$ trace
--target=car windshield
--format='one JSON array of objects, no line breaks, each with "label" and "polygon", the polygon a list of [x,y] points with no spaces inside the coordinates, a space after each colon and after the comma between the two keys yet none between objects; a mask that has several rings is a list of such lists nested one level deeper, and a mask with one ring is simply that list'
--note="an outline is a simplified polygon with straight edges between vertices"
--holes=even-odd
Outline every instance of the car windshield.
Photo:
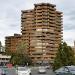
[{"label": "car windshield", "polygon": [[19,67],[18,70],[20,71],[24,71],[28,69],[28,68],[23,67]]},{"label": "car windshield", "polygon": [[64,67],[60,68],[55,71],[63,71],[64,69]]},{"label": "car windshield", "polygon": [[75,66],[71,66],[69,67],[68,67],[70,71],[75,71]]}]

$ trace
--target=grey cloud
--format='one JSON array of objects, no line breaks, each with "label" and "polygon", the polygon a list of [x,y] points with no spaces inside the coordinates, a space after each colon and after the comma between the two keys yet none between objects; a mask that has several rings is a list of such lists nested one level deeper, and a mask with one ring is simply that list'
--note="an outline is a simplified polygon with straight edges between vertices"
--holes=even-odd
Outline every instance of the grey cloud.
[{"label": "grey cloud", "polygon": [[73,46],[74,45],[75,35],[75,29],[71,29],[73,30],[64,30],[63,33],[64,37],[63,35],[65,41],[70,45]]},{"label": "grey cloud", "polygon": [[71,21],[75,21],[75,15],[73,16],[72,16],[69,18]]},{"label": "grey cloud", "polygon": [[69,16],[69,20],[75,21],[75,10],[70,11],[67,15]]},{"label": "grey cloud", "polygon": [[65,25],[64,30],[71,30],[75,29],[75,24],[66,24],[66,27]]},{"label": "grey cloud", "polygon": [[[75,27],[74,23],[75,15],[74,17],[75,13],[74,15],[75,11],[75,0],[51,0],[53,1],[49,0],[0,0],[0,36],[4,36],[2,37],[0,37],[0,38],[3,42],[4,43],[4,41],[3,41],[5,36],[10,35],[12,35],[14,33],[20,33],[20,23],[21,25],[20,20],[21,14],[21,10],[31,9],[35,6],[32,4],[43,2],[47,2],[55,4],[57,9],[60,11],[62,11],[64,15],[63,20],[64,18],[63,22],[64,20],[63,24],[64,22],[63,26],[64,24],[64,30],[66,34],[64,34],[64,41],[65,40],[68,42],[67,38],[68,39],[69,39],[71,40],[68,41],[75,40],[73,39],[75,38],[71,39],[70,38],[72,37],[69,38],[69,32],[71,34]],[[66,35],[67,34],[67,37]],[[65,37],[66,36],[66,38]]]}]

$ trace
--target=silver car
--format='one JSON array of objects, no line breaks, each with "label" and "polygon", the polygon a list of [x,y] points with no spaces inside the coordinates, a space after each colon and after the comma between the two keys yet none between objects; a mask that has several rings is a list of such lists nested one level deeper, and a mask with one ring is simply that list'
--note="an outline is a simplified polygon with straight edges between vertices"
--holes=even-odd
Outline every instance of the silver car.
[{"label": "silver car", "polygon": [[18,69],[16,71],[18,75],[31,75],[31,69],[27,67],[18,67]]},{"label": "silver car", "polygon": [[46,73],[46,68],[44,66],[40,66],[38,69],[38,72],[41,73]]},{"label": "silver car", "polygon": [[58,69],[55,71],[56,75],[75,75],[75,66],[65,66],[63,67],[62,67]]}]

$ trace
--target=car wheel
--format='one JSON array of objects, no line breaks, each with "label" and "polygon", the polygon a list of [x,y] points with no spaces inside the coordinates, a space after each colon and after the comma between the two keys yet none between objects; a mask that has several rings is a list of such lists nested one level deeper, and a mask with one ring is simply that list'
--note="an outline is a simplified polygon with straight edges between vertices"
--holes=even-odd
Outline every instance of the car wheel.
[{"label": "car wheel", "polygon": [[55,74],[58,75],[60,74]]},{"label": "car wheel", "polygon": [[5,75],[7,74],[3,74],[1,75]]},{"label": "car wheel", "polygon": [[31,72],[30,75],[32,75]]}]

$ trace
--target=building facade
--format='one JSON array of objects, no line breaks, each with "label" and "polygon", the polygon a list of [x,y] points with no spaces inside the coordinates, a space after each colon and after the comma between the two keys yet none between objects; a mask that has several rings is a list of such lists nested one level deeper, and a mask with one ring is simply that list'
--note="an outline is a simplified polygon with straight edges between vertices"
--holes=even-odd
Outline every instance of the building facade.
[{"label": "building facade", "polygon": [[0,54],[0,66],[3,66],[9,63],[11,56],[4,55]]},{"label": "building facade", "polygon": [[6,52],[8,50],[11,52],[15,52],[18,44],[21,39],[21,35],[19,34],[14,34],[14,36],[9,36],[5,37],[5,48]]},{"label": "building facade", "polygon": [[63,29],[62,24],[62,12],[56,10],[56,5],[51,4],[47,3],[41,3],[37,4],[34,4],[34,9],[28,10],[22,10],[21,21],[21,29],[22,37],[22,41],[25,41],[28,45],[28,50],[29,54],[33,61],[33,63],[39,63],[43,61],[53,63],[53,61],[55,57],[58,47],[62,40],[62,27]]}]

